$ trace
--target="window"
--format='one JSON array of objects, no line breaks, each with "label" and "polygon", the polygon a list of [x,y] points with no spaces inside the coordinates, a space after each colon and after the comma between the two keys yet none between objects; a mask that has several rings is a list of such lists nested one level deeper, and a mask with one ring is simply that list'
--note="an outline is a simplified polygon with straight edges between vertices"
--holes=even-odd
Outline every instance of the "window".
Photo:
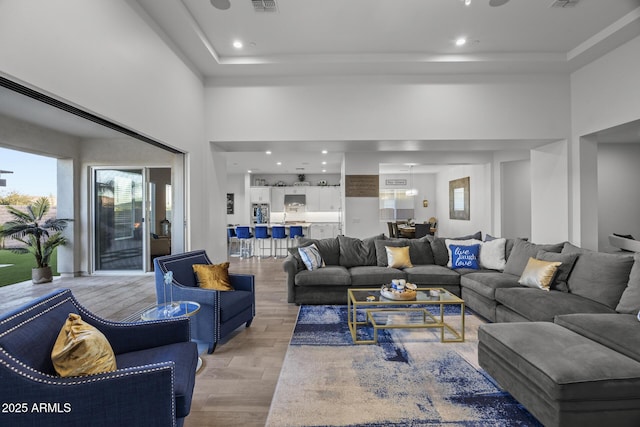
[{"label": "window", "polygon": [[406,220],[411,219],[415,217],[414,210],[414,196],[406,196],[406,189],[382,189],[379,193],[380,221],[385,222],[389,221]]}]

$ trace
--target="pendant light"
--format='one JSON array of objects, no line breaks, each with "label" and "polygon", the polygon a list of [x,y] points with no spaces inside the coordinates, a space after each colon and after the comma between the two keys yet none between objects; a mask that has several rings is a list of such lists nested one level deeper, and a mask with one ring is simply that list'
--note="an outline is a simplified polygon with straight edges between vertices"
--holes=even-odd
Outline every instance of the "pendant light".
[{"label": "pendant light", "polygon": [[417,196],[418,195],[418,191],[413,185],[413,174],[412,169],[413,171],[413,165],[410,165],[410,188],[407,189],[405,193],[406,196],[409,197]]}]

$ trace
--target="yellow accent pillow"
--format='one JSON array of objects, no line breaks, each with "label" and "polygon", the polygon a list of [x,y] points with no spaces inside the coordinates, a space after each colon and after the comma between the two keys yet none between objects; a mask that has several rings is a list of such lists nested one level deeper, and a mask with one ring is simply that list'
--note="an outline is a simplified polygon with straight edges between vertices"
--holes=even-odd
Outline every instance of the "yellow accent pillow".
[{"label": "yellow accent pillow", "polygon": [[563,263],[557,262],[545,261],[530,257],[526,266],[518,282],[519,283],[525,286],[534,287],[549,291],[551,282],[558,268]]},{"label": "yellow accent pillow", "polygon": [[206,289],[209,289],[221,291],[233,291],[234,289],[230,282],[229,273],[228,275],[229,262],[218,264],[195,264],[192,266],[193,270],[196,275],[199,287]]},{"label": "yellow accent pillow", "polygon": [[386,251],[387,255],[387,259],[388,267],[393,268],[404,268],[413,267],[410,259],[409,250],[408,246],[401,247],[397,247],[385,246]]},{"label": "yellow accent pillow", "polygon": [[54,368],[61,377],[83,376],[113,371],[117,370],[115,356],[113,350],[105,336],[94,327],[84,322],[78,314],[70,313],[61,330],[54,345],[51,355]]}]

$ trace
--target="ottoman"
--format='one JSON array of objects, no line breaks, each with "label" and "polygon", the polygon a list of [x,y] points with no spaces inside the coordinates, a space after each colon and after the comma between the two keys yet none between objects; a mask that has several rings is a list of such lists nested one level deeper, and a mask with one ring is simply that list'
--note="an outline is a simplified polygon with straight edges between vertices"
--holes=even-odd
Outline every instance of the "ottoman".
[{"label": "ottoman", "polygon": [[479,364],[488,373],[507,391],[530,411],[544,426],[640,426],[640,363],[612,349],[556,324],[548,322],[525,322],[521,323],[489,324],[481,325],[478,336],[479,340],[478,352]]}]

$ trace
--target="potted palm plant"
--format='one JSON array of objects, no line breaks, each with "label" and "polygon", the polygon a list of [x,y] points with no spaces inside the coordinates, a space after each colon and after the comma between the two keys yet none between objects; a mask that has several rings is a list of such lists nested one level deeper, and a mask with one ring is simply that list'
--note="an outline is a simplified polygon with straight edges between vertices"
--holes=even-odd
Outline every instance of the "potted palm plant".
[{"label": "potted palm plant", "polygon": [[51,218],[43,220],[50,209],[50,203],[47,197],[42,197],[27,206],[25,213],[11,206],[7,206],[8,213],[14,218],[4,224],[0,233],[4,237],[9,237],[25,244],[27,246],[10,249],[15,253],[34,253],[37,267],[32,269],[32,280],[34,284],[52,282],[52,272],[49,264],[51,256],[56,247],[67,244],[67,239],[62,235],[62,231],[66,228],[71,219],[63,219]]}]

